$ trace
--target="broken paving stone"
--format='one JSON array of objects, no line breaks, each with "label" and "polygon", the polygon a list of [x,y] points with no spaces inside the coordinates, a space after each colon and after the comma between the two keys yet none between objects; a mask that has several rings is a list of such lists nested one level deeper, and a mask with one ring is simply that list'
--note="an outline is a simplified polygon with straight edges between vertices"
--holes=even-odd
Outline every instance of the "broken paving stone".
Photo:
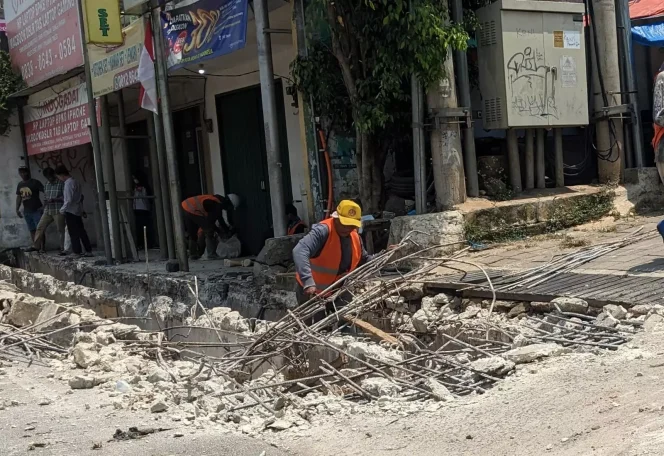
[{"label": "broken paving stone", "polygon": [[551,302],[552,310],[557,308],[564,312],[569,312],[573,313],[586,314],[588,309],[588,303],[584,300],[579,298],[567,297],[560,297],[555,299]]},{"label": "broken paving stone", "polygon": [[624,320],[627,316],[627,310],[623,307],[618,305],[611,304],[603,306],[603,312],[609,314],[614,318],[620,320]]},{"label": "broken paving stone", "polygon": [[634,315],[639,316],[643,315],[647,315],[650,311],[654,309],[655,306],[650,304],[639,304],[630,308],[630,312]]},{"label": "broken paving stone", "polygon": [[594,323],[595,326],[613,328],[619,324],[619,320],[612,316],[611,314],[604,311],[597,317]]},{"label": "broken paving stone", "polygon": [[89,389],[95,387],[95,378],[91,376],[83,375],[77,375],[69,380],[69,386],[73,389]]},{"label": "broken paving stone", "polygon": [[164,399],[159,399],[151,405],[150,410],[153,413],[159,413],[164,412],[168,409],[168,405]]},{"label": "broken paving stone", "polygon": [[76,364],[80,367],[85,369],[98,363],[100,358],[98,354],[94,348],[94,344],[79,343],[74,347],[72,351],[72,355]]},{"label": "broken paving stone", "polygon": [[513,349],[501,355],[506,359],[517,364],[529,363],[545,357],[555,356],[570,352],[570,349],[561,346],[554,343],[545,343],[541,344],[535,344]]},{"label": "broken paving stone", "polygon": [[513,307],[508,313],[507,316],[509,318],[514,318],[522,314],[527,312],[529,309],[529,304],[525,303],[522,302]]}]

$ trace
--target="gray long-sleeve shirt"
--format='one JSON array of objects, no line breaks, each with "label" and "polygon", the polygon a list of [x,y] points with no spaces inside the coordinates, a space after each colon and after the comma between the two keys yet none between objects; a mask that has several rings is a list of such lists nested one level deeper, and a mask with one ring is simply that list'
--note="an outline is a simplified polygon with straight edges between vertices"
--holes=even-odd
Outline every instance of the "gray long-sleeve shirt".
[{"label": "gray long-sleeve shirt", "polygon": [[[327,241],[329,234],[329,230],[327,226],[323,224],[315,224],[311,229],[307,235],[302,238],[293,250],[293,258],[296,270],[304,284],[304,288],[315,286],[315,282],[312,276],[310,259],[318,257]],[[352,257],[351,237],[340,237],[341,249],[341,258],[338,271],[341,274],[345,273],[350,269]],[[368,255],[362,243],[362,253],[359,265],[361,265],[373,258],[373,255]]]},{"label": "gray long-sleeve shirt", "polygon": [[82,192],[80,184],[73,178],[69,177],[64,184],[64,190],[63,192],[64,202],[60,210],[61,214],[68,213],[79,216],[82,214]]}]

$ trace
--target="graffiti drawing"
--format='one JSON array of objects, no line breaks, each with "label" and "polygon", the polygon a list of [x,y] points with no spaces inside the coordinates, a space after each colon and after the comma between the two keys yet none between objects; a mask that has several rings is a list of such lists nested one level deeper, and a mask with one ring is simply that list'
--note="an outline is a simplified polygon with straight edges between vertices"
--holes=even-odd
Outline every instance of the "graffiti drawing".
[{"label": "graffiti drawing", "polygon": [[81,183],[86,183],[90,178],[90,176],[94,176],[94,169],[89,148],[70,148],[68,149],[55,151],[42,154],[38,156],[33,156],[33,159],[41,170],[47,167],[55,168],[61,164],[65,166],[75,178],[79,179]]},{"label": "graffiti drawing", "polygon": [[542,52],[527,46],[523,51],[515,54],[510,58],[507,64],[508,78],[511,90],[511,102],[514,110],[524,116],[551,116],[558,119],[558,111],[556,106],[554,80],[556,73],[556,69],[543,65],[544,57]]}]

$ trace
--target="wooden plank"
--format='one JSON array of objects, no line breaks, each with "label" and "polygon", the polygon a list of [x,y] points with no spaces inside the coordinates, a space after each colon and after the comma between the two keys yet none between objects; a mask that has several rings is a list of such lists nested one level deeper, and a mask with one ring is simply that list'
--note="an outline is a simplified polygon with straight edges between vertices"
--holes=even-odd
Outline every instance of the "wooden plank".
[{"label": "wooden plank", "polygon": [[366,332],[378,338],[391,344],[397,345],[400,342],[395,337],[358,318],[356,318],[349,316],[343,316],[344,320],[360,328]]}]

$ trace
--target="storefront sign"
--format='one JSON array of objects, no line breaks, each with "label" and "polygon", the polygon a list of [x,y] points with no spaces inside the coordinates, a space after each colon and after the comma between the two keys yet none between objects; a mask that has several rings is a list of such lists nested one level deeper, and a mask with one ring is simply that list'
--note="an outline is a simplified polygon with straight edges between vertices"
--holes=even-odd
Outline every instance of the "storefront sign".
[{"label": "storefront sign", "polygon": [[119,0],[84,0],[84,5],[86,25],[86,42],[107,45],[111,44],[120,45],[123,43],[122,32],[122,26],[120,16],[120,7]]},{"label": "storefront sign", "polygon": [[0,32],[6,32],[6,22],[4,20],[0,20]]},{"label": "storefront sign", "polygon": [[26,84],[30,87],[57,75],[62,74],[83,64],[83,59],[77,0],[9,0],[4,3],[7,26],[7,34],[12,62],[19,69]]},{"label": "storefront sign", "polygon": [[53,92],[50,88],[31,96],[42,100],[24,106],[25,131],[28,155],[34,155],[85,144],[91,141],[89,132],[88,101],[85,83],[83,83],[44,98],[44,93]]},{"label": "storefront sign", "polygon": [[123,30],[124,38],[124,45],[108,48],[88,44],[88,49],[92,78],[92,85],[94,96],[98,97],[125,88],[138,82],[138,66],[144,43],[144,20],[137,20]]},{"label": "storefront sign", "polygon": [[247,0],[199,0],[198,2],[162,13],[162,23],[164,36],[169,49],[168,64],[169,69],[175,69],[179,68],[233,52],[244,47],[246,42],[247,16]]}]

